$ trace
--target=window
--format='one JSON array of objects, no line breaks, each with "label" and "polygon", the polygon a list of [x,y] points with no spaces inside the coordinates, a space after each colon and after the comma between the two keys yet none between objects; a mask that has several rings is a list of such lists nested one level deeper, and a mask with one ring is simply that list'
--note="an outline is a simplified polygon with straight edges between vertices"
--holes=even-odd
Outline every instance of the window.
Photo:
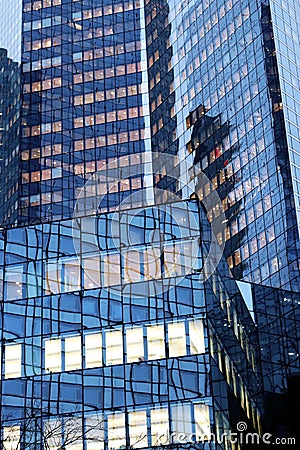
[{"label": "window", "polygon": [[210,426],[209,407],[207,404],[194,404],[195,429],[196,427],[195,431],[197,436],[201,437],[201,440],[205,440],[205,436],[209,436],[208,437],[209,440],[210,432]]},{"label": "window", "polygon": [[169,357],[175,357],[179,356],[186,355],[186,344],[185,329],[185,325],[184,321],[179,323],[172,323],[168,324],[168,335],[169,353]]},{"label": "window", "polygon": [[106,345],[106,365],[121,364],[123,363],[123,342],[122,331],[110,331],[105,333]]},{"label": "window", "polygon": [[22,348],[21,344],[12,344],[14,345],[9,345],[5,347],[5,377],[6,379],[11,378],[21,377],[22,375]]},{"label": "window", "polygon": [[104,425],[103,418],[99,417],[95,418],[96,417],[87,417],[86,419],[85,426],[86,450],[100,450],[104,449]]},{"label": "window", "polygon": [[103,256],[103,270],[102,268],[103,284],[105,286],[111,286],[120,284],[120,257],[119,253],[111,253]]},{"label": "window", "polygon": [[164,445],[168,444],[169,440],[169,427],[168,408],[158,408],[160,409],[151,410],[150,420],[151,422],[151,444],[154,446]]},{"label": "window", "polygon": [[98,367],[102,366],[102,337],[101,333],[95,333],[91,334],[87,334],[85,337],[85,367],[88,368],[94,367]]},{"label": "window", "polygon": [[24,270],[22,265],[15,265],[6,269],[5,277],[6,287],[6,300],[11,300],[15,299],[22,298],[22,290],[23,276],[23,272]]},{"label": "window", "polygon": [[74,370],[81,369],[81,350],[82,346],[81,341],[81,336],[73,336],[75,337],[66,338],[65,341],[65,369],[66,371],[70,370]]},{"label": "window", "polygon": [[183,434],[187,440],[192,433],[191,404],[179,404],[171,407],[172,423],[172,433],[175,433],[174,442],[178,442],[182,443],[187,441],[182,440],[182,436]]},{"label": "window", "polygon": [[140,328],[136,328],[128,329],[126,331],[126,344],[127,358],[127,362],[129,363],[137,361],[141,361],[144,357],[143,331],[143,327],[138,327]]},{"label": "window", "polygon": [[201,320],[195,320],[189,322],[189,326],[190,348],[190,353],[193,354],[198,354],[205,353],[205,345],[204,338],[203,321]]},{"label": "window", "polygon": [[165,358],[165,349],[164,330],[164,326],[162,325],[153,325],[155,326],[151,326],[147,327],[147,342],[148,356],[148,360],[153,360],[158,359]]},{"label": "window", "polygon": [[107,422],[108,424],[108,448],[113,449],[126,448],[126,442],[125,419],[125,414],[113,414],[108,416]]},{"label": "window", "polygon": [[12,426],[8,427],[4,427],[3,430],[3,436],[2,445],[3,450],[19,450],[20,446],[20,427],[18,426]]},{"label": "window", "polygon": [[58,339],[52,339],[45,341],[45,370],[48,372],[60,372],[61,370],[61,339],[57,338]]},{"label": "window", "polygon": [[141,448],[148,447],[147,428],[147,422],[146,411],[140,411],[136,412],[129,412],[129,428],[130,448]]},{"label": "window", "polygon": [[[82,438],[83,440],[82,419],[80,418],[67,418],[63,424],[64,444],[63,448],[66,450],[83,450],[83,445]],[[61,446],[57,447],[61,449]]]}]

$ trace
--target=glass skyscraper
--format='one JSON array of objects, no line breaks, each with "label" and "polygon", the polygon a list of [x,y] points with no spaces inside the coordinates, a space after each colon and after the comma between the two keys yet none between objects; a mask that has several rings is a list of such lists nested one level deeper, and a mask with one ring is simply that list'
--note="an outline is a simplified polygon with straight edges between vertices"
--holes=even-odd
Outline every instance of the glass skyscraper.
[{"label": "glass skyscraper", "polygon": [[250,431],[260,443],[265,429],[278,436],[291,432],[290,424],[278,422],[273,406],[294,392],[299,371],[299,178],[299,27],[295,19],[299,8],[297,2],[257,0],[18,0],[14,10],[8,1],[0,0],[1,24],[0,38],[1,212],[0,248],[1,306],[1,449],[93,450],[131,448],[243,448],[243,441],[233,442],[229,434]]}]

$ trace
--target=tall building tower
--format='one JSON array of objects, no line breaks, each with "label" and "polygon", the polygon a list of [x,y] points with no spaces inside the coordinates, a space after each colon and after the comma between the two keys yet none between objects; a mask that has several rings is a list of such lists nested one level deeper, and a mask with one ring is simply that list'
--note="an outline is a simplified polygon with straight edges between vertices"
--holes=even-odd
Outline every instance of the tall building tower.
[{"label": "tall building tower", "polygon": [[[75,450],[204,446],[235,448],[229,433],[248,430],[261,440],[261,417],[265,414],[264,389],[275,390],[273,375],[265,382],[266,366],[260,365],[261,325],[267,323],[265,341],[275,367],[277,355],[270,343],[272,334],[268,310],[264,312],[264,288],[246,292],[245,284],[237,284],[234,278],[278,288],[298,290],[298,246],[296,174],[296,135],[290,90],[292,67],[287,64],[285,47],[279,45],[281,5],[253,0],[97,0],[23,0],[10,15],[5,1],[0,2],[11,26],[22,28],[21,77],[21,98],[2,99],[7,124],[13,103],[20,111],[20,121],[9,131],[19,146],[19,159],[13,159],[14,147],[6,146],[8,161],[18,161],[19,166],[8,163],[15,181],[19,208],[10,216],[5,211],[0,239],[1,315],[1,445],[6,450],[30,449]],[[0,32],[3,48],[19,48],[8,32]],[[298,49],[290,32],[286,29],[286,44],[293,48],[295,60]],[[292,21],[294,4],[290,5],[285,19]],[[282,52],[282,66],[278,61],[276,44]],[[2,190],[13,191],[4,178]],[[278,353],[282,356],[287,347],[283,343]],[[22,18],[15,14],[21,4]],[[279,366],[285,380],[289,375]]]}]

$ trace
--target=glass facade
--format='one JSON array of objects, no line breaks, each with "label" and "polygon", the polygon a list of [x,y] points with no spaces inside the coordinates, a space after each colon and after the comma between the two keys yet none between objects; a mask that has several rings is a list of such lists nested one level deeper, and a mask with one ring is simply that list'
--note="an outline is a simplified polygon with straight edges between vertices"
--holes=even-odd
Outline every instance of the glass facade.
[{"label": "glass facade", "polygon": [[299,373],[297,292],[299,288],[297,201],[297,93],[299,77],[296,67],[298,26],[292,18],[298,5],[254,0],[43,0],[22,0],[22,19],[18,7],[10,13],[7,1],[0,1],[1,20],[9,19],[0,34],[0,115],[1,121],[0,200],[4,207],[0,214],[1,380],[1,437],[4,450],[88,450],[155,447],[240,449],[229,437],[240,421],[259,438],[263,426],[276,434],[280,428],[272,414],[272,399],[289,389],[289,379]]}]

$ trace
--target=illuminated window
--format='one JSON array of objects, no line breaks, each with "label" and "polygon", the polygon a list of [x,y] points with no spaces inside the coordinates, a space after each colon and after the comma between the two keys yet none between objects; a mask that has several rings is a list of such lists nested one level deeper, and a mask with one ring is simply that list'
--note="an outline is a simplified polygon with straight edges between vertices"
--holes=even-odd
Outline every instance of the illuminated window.
[{"label": "illuminated window", "polygon": [[3,438],[1,441],[2,445],[1,446],[3,450],[19,450],[20,448],[20,427],[18,426],[12,426],[8,427],[4,427],[3,430]]},{"label": "illuminated window", "polygon": [[148,326],[147,329],[147,342],[148,360],[152,360],[165,358],[165,349],[164,330],[164,326],[162,325],[155,325],[153,326]]},{"label": "illuminated window", "polygon": [[47,445],[47,449],[52,450],[57,450],[57,448],[61,448],[62,434],[62,425],[60,420],[58,419],[54,419],[44,423],[44,434],[46,439]]},{"label": "illuminated window", "polygon": [[129,412],[129,428],[130,448],[141,448],[148,447],[147,428],[147,420],[146,411],[140,411],[136,412]]},{"label": "illuminated window", "polygon": [[104,449],[104,425],[103,418],[99,417],[87,417],[85,423],[85,434],[86,446],[86,450],[100,450]]},{"label": "illuminated window", "polygon": [[134,251],[126,251],[123,253],[124,257],[124,282],[127,283],[132,283],[140,281],[141,277],[141,273],[140,262],[141,253],[140,252],[136,250],[137,251],[132,250]]},{"label": "illuminated window", "polygon": [[85,367],[88,368],[94,367],[98,367],[102,366],[102,337],[101,333],[95,333],[91,334],[87,334],[85,337]]},{"label": "illuminated window", "polygon": [[80,288],[80,264],[78,259],[76,258],[75,258],[71,260],[65,260],[63,261],[64,267],[64,280],[63,291],[65,292],[69,292],[75,290],[79,290]]},{"label": "illuminated window", "polygon": [[99,287],[100,285],[100,260],[98,254],[97,256],[93,256],[87,257],[82,258],[84,271],[83,275],[84,279],[84,285],[85,289],[93,288],[95,287]]},{"label": "illuminated window", "polygon": [[143,327],[138,327],[140,328],[136,328],[128,329],[126,331],[126,342],[127,362],[129,363],[143,360],[144,356],[143,332]]},{"label": "illuminated window", "polygon": [[45,340],[45,370],[48,372],[60,372],[61,370],[61,339],[58,338],[56,339]]},{"label": "illuminated window", "polygon": [[107,420],[108,428],[108,448],[113,449],[126,448],[126,441],[125,418],[125,414],[113,414],[108,416]]},{"label": "illuminated window", "polygon": [[5,377],[6,379],[11,378],[21,377],[22,373],[22,348],[21,344],[12,344],[14,345],[9,345],[5,347]]},{"label": "illuminated window", "polygon": [[203,321],[201,320],[194,320],[189,322],[189,328],[190,346],[190,350],[191,354],[198,354],[205,353],[205,345],[204,336]]},{"label": "illuminated window", "polygon": [[185,442],[189,442],[182,439],[183,434],[187,440],[188,436],[192,434],[192,427],[191,408],[191,404],[179,404],[171,407],[172,426],[172,430],[174,442],[178,442],[182,443]]},{"label": "illuminated window", "polygon": [[209,438],[211,432],[210,428],[210,424],[209,407],[208,405],[199,403],[200,404],[194,404],[194,408],[195,428],[196,436],[197,436],[201,437],[201,441],[206,440],[208,439],[204,437],[206,436]]},{"label": "illuminated window", "polygon": [[6,270],[5,274],[6,292],[6,299],[9,300],[15,299],[22,298],[23,274],[24,269],[22,265],[13,265],[15,266],[8,267]]},{"label": "illuminated window", "polygon": [[103,264],[101,274],[103,279],[103,283],[101,283],[105,286],[111,286],[120,284],[120,257],[119,253],[111,253],[103,256]]},{"label": "illuminated window", "polygon": [[106,365],[121,364],[123,363],[123,340],[122,331],[109,331],[105,333],[106,345]]},{"label": "illuminated window", "polygon": [[82,345],[81,340],[81,336],[77,336],[73,337],[67,338],[65,340],[65,370],[74,370],[81,369],[81,351]]},{"label": "illuminated window", "polygon": [[185,323],[183,322],[179,322],[177,323],[172,323],[168,324],[168,335],[169,353],[169,357],[175,357],[179,356],[186,355],[186,344],[185,327]]},{"label": "illuminated window", "polygon": [[46,264],[45,288],[46,294],[52,293],[53,294],[60,293],[61,285],[61,265],[56,261],[54,262],[50,262]]},{"label": "illuminated window", "polygon": [[165,445],[169,443],[169,425],[168,408],[158,408],[160,409],[151,410],[150,418],[151,424],[151,444],[154,446]]}]

